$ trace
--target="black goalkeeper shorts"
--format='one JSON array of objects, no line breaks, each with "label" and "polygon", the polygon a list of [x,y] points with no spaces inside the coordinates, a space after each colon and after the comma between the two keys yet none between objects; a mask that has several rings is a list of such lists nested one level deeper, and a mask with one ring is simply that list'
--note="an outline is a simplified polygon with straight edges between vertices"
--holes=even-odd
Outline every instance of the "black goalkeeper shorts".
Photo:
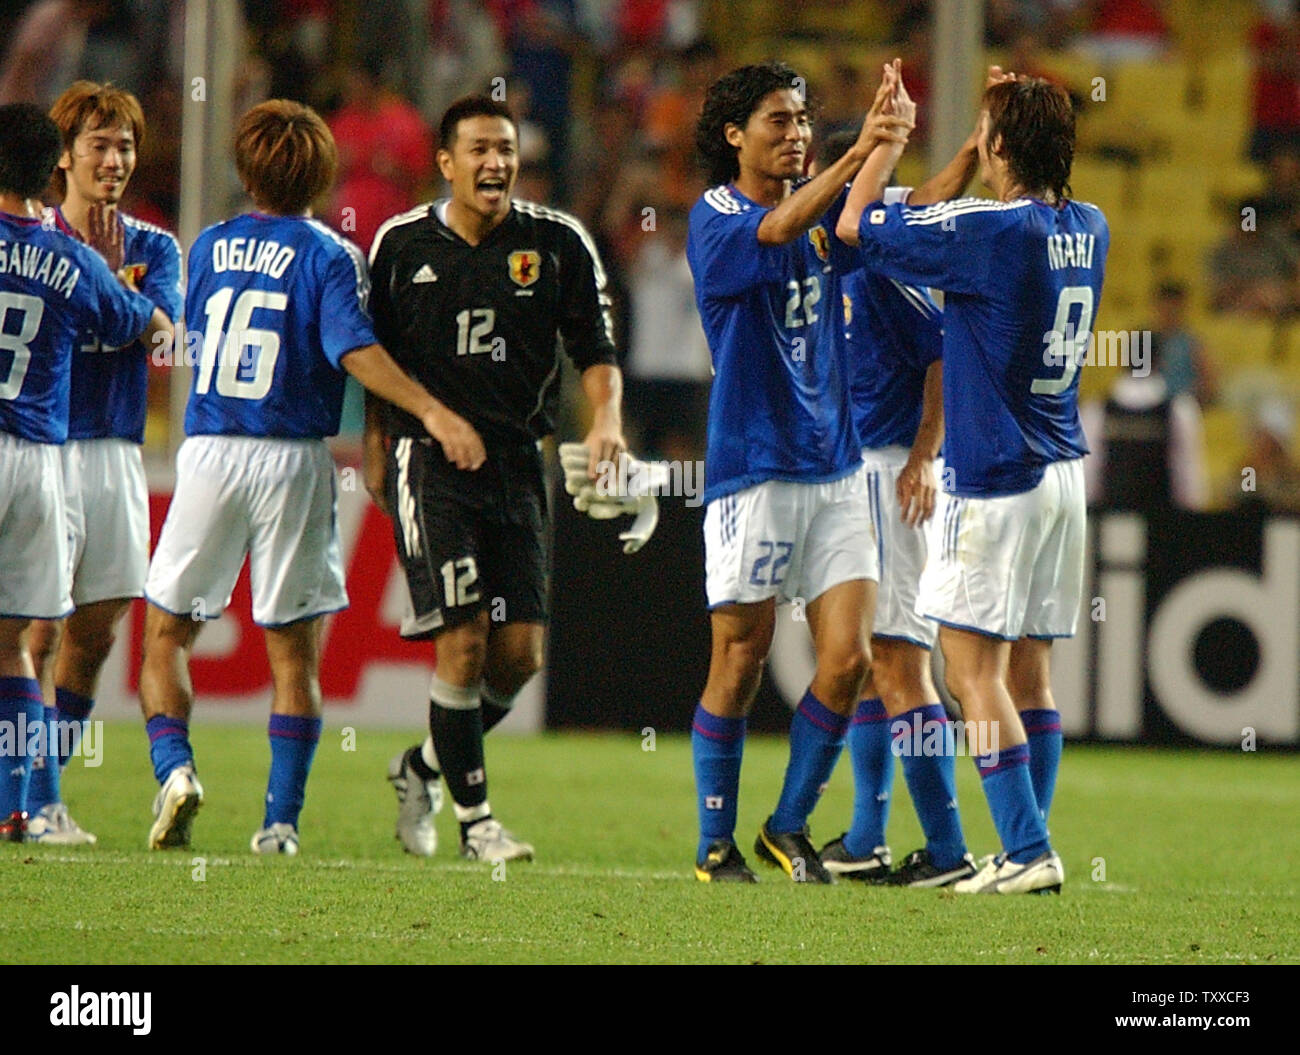
[{"label": "black goalkeeper shorts", "polygon": [[438,442],[404,437],[395,440],[389,453],[386,483],[397,550],[406,575],[414,614],[403,622],[401,633],[406,639],[429,639],[488,610],[492,623],[545,622],[548,573],[546,546],[547,505],[541,453],[534,443],[489,447],[487,460],[477,471],[462,471],[447,461]]}]

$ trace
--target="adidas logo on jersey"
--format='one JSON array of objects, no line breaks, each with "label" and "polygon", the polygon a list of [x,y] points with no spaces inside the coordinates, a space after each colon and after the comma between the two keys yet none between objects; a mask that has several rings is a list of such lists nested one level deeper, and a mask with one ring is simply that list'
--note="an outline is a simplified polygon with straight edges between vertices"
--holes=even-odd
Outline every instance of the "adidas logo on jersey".
[{"label": "adidas logo on jersey", "polygon": [[413,276],[411,280],[412,284],[431,283],[437,281],[437,275],[428,264],[421,266]]}]

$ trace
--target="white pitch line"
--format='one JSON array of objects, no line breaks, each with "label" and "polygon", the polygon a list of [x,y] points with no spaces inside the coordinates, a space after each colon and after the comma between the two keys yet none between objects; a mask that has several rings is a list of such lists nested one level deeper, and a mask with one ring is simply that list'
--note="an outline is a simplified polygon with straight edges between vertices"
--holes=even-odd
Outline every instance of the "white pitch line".
[{"label": "white pitch line", "polygon": [[[151,867],[194,868],[196,859],[201,859],[205,867],[265,867],[264,859],[256,856],[231,858],[213,857],[192,850],[138,856],[122,853],[88,852],[82,855],[39,853],[34,854],[37,860],[65,864],[101,864],[120,865],[145,863]],[[507,867],[547,877],[567,877],[587,879],[609,878],[652,881],[694,879],[690,871],[644,870],[619,868],[603,869],[574,865],[539,865],[528,862],[506,863]],[[299,858],[290,863],[284,862],[289,867],[334,870],[349,870],[409,874],[419,865],[369,860],[306,860]],[[448,862],[431,863],[428,867],[438,872],[477,873],[490,875],[493,865],[490,861],[476,863]]]}]

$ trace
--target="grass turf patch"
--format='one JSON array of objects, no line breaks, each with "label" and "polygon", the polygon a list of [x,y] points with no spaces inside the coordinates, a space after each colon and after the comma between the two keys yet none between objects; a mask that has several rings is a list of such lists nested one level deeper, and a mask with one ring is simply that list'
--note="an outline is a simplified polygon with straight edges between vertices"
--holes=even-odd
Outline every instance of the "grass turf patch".
[{"label": "grass turf patch", "polygon": [[[495,866],[461,861],[451,807],[438,818],[440,847],[434,860],[409,857],[394,838],[395,799],[384,778],[387,763],[413,736],[358,729],[353,751],[338,726],[325,729],[301,820],[302,852],[296,859],[258,858],[247,847],[259,826],[269,753],[263,729],[201,724],[191,734],[206,795],[189,851],[147,852],[153,782],[142,728],[128,723],[106,725],[102,767],[85,769],[75,758],[65,775],[65,798],[78,821],[100,837],[97,847],[0,846],[8,910],[0,920],[0,961],[54,963],[480,963],[485,962],[866,963],[1223,963],[1300,961],[1293,862],[1300,859],[1300,771],[1288,755],[1066,746],[1050,826],[1068,875],[1062,897],[966,898],[944,892],[880,889],[842,881],[832,888],[797,885],[754,860],[752,838],[776,800],[788,750],[783,739],[754,737],[746,745],[737,841],[762,880],[758,886],[709,886],[692,879],[696,824],[689,740],[661,735],[648,752],[639,734],[488,738],[490,798],[502,822],[537,846],[537,862]],[[958,759],[959,795],[969,846],[977,856],[997,846],[973,764]],[[816,845],[839,835],[851,816],[851,772],[845,758],[813,818]],[[898,766],[889,836],[896,860],[923,843]]]}]

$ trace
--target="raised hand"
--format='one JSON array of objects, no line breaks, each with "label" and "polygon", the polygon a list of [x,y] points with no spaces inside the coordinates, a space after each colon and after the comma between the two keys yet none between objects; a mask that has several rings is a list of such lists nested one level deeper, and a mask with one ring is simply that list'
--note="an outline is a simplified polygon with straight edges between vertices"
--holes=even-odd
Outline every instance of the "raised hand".
[{"label": "raised hand", "polygon": [[87,243],[100,254],[115,274],[124,266],[124,228],[114,209],[101,202],[94,202],[89,206]]}]

